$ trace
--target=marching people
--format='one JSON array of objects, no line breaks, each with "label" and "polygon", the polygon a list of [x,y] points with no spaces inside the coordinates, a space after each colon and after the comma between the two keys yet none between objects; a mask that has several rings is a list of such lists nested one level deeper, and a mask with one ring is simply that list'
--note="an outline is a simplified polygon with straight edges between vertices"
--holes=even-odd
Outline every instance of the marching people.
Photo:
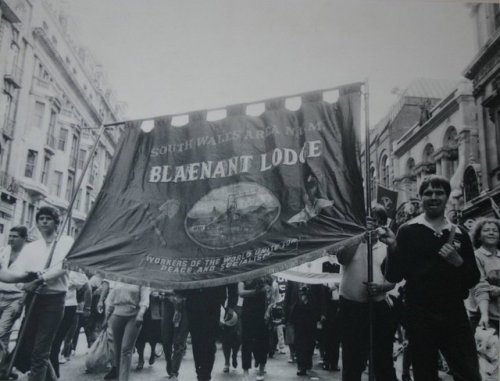
[{"label": "marching people", "polygon": [[243,302],[243,298],[239,298],[237,304],[234,308],[234,312],[226,313],[227,306],[223,306],[221,310],[222,317],[221,322],[221,334],[222,348],[224,356],[224,365],[223,372],[228,374],[231,364],[235,370],[238,366],[238,355],[241,344],[241,306]]},{"label": "marching people", "polygon": [[340,369],[338,365],[340,350],[340,332],[338,318],[339,292],[340,285],[338,282],[334,282],[323,287],[323,302],[325,305],[325,311],[324,318],[322,321],[322,337],[320,341],[324,347],[324,352],[322,368],[325,370],[334,371],[339,371]]},{"label": "marching people", "polygon": [[113,366],[110,371],[105,375],[104,380],[110,380],[117,379],[120,381],[128,381],[130,372],[133,350],[143,322],[145,312],[149,305],[150,288],[141,286],[116,282],[115,286],[110,292],[106,301],[106,312],[107,320],[113,334],[114,346],[114,359]]},{"label": "marching people", "polygon": [[[76,347],[76,343],[73,342],[78,339],[82,326],[84,329],[85,335],[88,337],[87,327],[88,319],[90,315],[92,298],[92,290],[87,275],[86,277],[87,281],[76,291],[76,299],[77,303],[76,314],[72,324],[68,331],[64,340],[64,344],[60,364],[70,360],[72,354]],[[88,345],[88,338],[87,343]]]},{"label": "marching people", "polygon": [[[0,282],[0,359],[4,359],[7,352],[12,328],[17,319],[21,316],[23,305],[23,300],[24,292],[15,285]],[[0,268],[4,270],[10,269],[11,271],[22,270],[17,267],[17,260],[27,240],[27,228],[24,226],[16,226],[10,229],[8,240],[8,245],[1,250],[0,255]],[[0,364],[0,368],[4,368],[4,364]]]},{"label": "marching people", "polygon": [[285,338],[284,331],[285,327],[284,323],[283,300],[282,302],[279,289],[279,285],[275,277],[272,277],[271,292],[271,302],[266,312],[266,318],[270,333],[270,339],[269,358],[273,358],[275,352],[278,350],[280,354],[286,354],[285,347]]},{"label": "marching people", "polygon": [[[77,302],[77,290],[86,285],[87,281],[86,275],[82,273],[74,271],[69,271],[68,288],[65,299],[65,306],[63,316],[52,344],[50,358],[51,363],[57,377],[60,377],[59,367],[59,363],[65,363],[65,357],[61,355],[61,346],[72,325],[74,324],[76,318]],[[70,335],[73,336],[73,331]]]},{"label": "marching people", "polygon": [[189,328],[187,315],[185,298],[174,291],[170,291],[161,293],[161,336],[166,362],[166,369],[169,380],[176,381],[179,373],[181,363],[186,351],[187,336],[189,332]]},{"label": "marching people", "polygon": [[473,294],[479,308],[480,316],[479,320],[476,325],[486,328],[493,328],[497,333],[499,328],[500,314],[500,253],[499,249],[500,235],[500,221],[490,218],[481,220],[477,223],[472,233],[472,239],[475,250],[476,259],[481,276],[480,281],[473,290]]},{"label": "marching people", "polygon": [[467,232],[460,227],[450,223],[444,215],[451,188],[449,181],[444,177],[433,175],[422,180],[419,191],[424,212],[400,227],[396,236],[387,228],[379,229],[379,239],[388,245],[387,279],[395,283],[406,279],[405,291],[409,342],[411,349],[414,377],[416,381],[436,380],[438,376],[438,350],[442,353],[456,379],[472,381],[481,380],[474,338],[465,309],[463,300],[467,297],[469,290],[479,282],[480,275],[474,255],[473,247]]},{"label": "marching people", "polygon": [[290,319],[292,310],[299,299],[299,294],[300,282],[288,281],[287,280],[286,285],[284,301],[285,332],[285,341],[289,348],[289,356],[288,363],[294,363],[296,359],[296,354],[294,340],[295,342],[294,326]]},{"label": "marching people", "polygon": [[[55,375],[49,360],[52,343],[64,314],[64,306],[66,293],[68,289],[68,272],[62,268],[63,262],[73,243],[73,237],[62,235],[57,242],[53,251],[51,250],[57,236],[57,229],[59,225],[59,213],[55,208],[48,206],[41,206],[36,214],[35,218],[37,227],[41,234],[42,238],[25,245],[18,259],[20,268],[29,271],[41,272],[41,276],[32,282],[25,284],[24,288],[27,292],[26,305],[29,306],[34,298],[34,303],[31,315],[25,318],[23,324],[26,325],[24,337],[18,343],[19,349],[15,364],[16,368],[23,372],[30,370],[28,381],[45,381],[46,377],[55,379]],[[53,257],[49,258],[52,251]]]},{"label": "marching people", "polygon": [[310,288],[306,286],[302,286],[299,290],[299,299],[292,309],[290,316],[290,322],[294,325],[295,333],[295,342],[294,342],[297,358],[297,376],[307,376],[307,371],[312,369],[312,361],[315,345],[315,337],[316,325],[318,321],[315,309],[311,299],[311,292]]},{"label": "marching people", "polygon": [[[322,321],[322,337],[319,344],[323,346],[323,360],[322,369],[332,371],[339,371],[340,369],[338,365],[340,352],[340,332],[338,318],[338,311],[340,292],[339,294],[340,284],[338,280],[330,282],[323,286],[322,301],[324,319]],[[322,273],[339,274],[341,267],[337,260],[336,256],[332,255],[328,255],[327,259],[322,265]]]},{"label": "marching people", "polygon": [[[385,300],[386,292],[394,288],[394,283],[389,282],[384,275],[382,264],[386,257],[386,245],[381,242],[374,242],[373,249],[373,282],[368,283],[367,264],[367,242],[362,242],[356,250],[346,251],[338,253],[338,261],[342,267],[338,316],[341,333],[342,357],[342,381],[360,381],[369,356],[369,316],[368,309],[369,297],[373,302],[373,327],[375,351],[373,367],[376,380],[397,381],[392,357],[395,321],[393,321],[389,306]],[[385,226],[387,222],[387,215],[385,210],[381,205],[377,205],[372,208],[375,225]]]},{"label": "marching people", "polygon": [[258,278],[238,283],[238,290],[239,296],[243,298],[243,303],[241,316],[242,324],[242,341],[241,345],[242,357],[242,364],[245,380],[249,380],[249,370],[252,366],[252,355],[259,368],[256,380],[260,381],[264,380],[268,349],[269,337],[269,332],[266,324],[265,317],[269,303],[267,299],[270,294],[270,287],[265,278]]},{"label": "marching people", "polygon": [[221,306],[227,302],[226,313],[232,313],[237,302],[238,298],[238,288],[237,284],[232,284],[224,286],[210,287],[178,291],[185,298],[187,317],[192,343],[192,348],[196,372],[198,381],[207,381],[211,380],[211,374],[215,360],[216,346],[216,336],[219,323],[220,311]]},{"label": "marching people", "polygon": [[150,343],[150,350],[149,365],[153,365],[156,360],[156,344],[162,341],[161,338],[161,326],[160,297],[158,291],[152,291],[150,295],[150,303],[144,315],[143,323],[138,337],[135,346],[138,352],[139,358],[136,370],[142,370],[144,366],[144,352],[146,343]]}]

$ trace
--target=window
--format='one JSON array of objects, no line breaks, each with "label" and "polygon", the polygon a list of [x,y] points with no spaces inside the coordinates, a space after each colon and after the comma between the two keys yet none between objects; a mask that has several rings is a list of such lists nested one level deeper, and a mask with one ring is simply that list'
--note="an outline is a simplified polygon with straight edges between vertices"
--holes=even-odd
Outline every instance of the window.
[{"label": "window", "polygon": [[423,156],[423,160],[421,160],[425,163],[430,163],[434,161],[434,156],[433,158],[434,152],[434,148],[432,144],[427,144],[424,149]]},{"label": "window", "polygon": [[28,150],[26,165],[25,170],[25,177],[32,178],[34,178],[36,166],[36,164],[38,152],[33,150]]},{"label": "window", "polygon": [[41,178],[41,183],[45,185],[49,184],[48,183],[48,181],[50,166],[50,158],[49,156],[45,156],[44,159]]},{"label": "window", "polygon": [[40,128],[42,127],[43,120],[45,109],[45,104],[37,101],[35,104],[33,116],[33,126]]},{"label": "window", "polygon": [[382,184],[388,186],[389,184],[389,162],[388,158],[385,154],[381,159],[381,163],[380,170],[381,177],[380,179]]},{"label": "window", "polygon": [[73,175],[69,174],[68,176],[66,192],[66,199],[67,201],[71,201],[73,191],[74,181]]},{"label": "window", "polygon": [[90,192],[88,191],[86,191],[85,208],[85,212],[88,213],[90,209]]},{"label": "window", "polygon": [[409,158],[406,165],[406,175],[411,176],[413,176],[414,175],[415,161],[413,158]]},{"label": "window", "polygon": [[25,219],[26,215],[27,202],[24,199],[22,202],[22,207],[20,223],[21,225],[25,225],[27,224]]},{"label": "window", "polygon": [[28,227],[34,226],[33,225],[34,221],[35,211],[34,205],[30,204],[28,206],[28,214],[27,223]]},{"label": "window", "polygon": [[105,166],[104,170],[106,174],[107,173],[112,159],[111,155],[107,152],[105,154]]},{"label": "window", "polygon": [[72,135],[72,141],[70,157],[70,167],[75,168],[77,164],[77,158],[76,158],[78,150],[78,136],[76,135]]},{"label": "window", "polygon": [[85,163],[86,155],[86,151],[84,149],[80,149],[79,151],[78,162],[78,169],[83,169]]},{"label": "window", "polygon": [[80,210],[81,204],[82,189],[79,189],[77,195],[75,202],[75,208],[76,210]]},{"label": "window", "polygon": [[59,171],[55,171],[54,174],[52,185],[51,193],[59,197],[61,196],[61,192],[62,184],[63,173]]},{"label": "window", "polygon": [[370,169],[370,190],[372,198],[375,194],[376,184],[377,179],[376,178],[376,172],[375,167],[371,166]]},{"label": "window", "polygon": [[64,128],[61,128],[60,130],[58,144],[58,149],[62,151],[65,151],[68,134],[68,130]]}]

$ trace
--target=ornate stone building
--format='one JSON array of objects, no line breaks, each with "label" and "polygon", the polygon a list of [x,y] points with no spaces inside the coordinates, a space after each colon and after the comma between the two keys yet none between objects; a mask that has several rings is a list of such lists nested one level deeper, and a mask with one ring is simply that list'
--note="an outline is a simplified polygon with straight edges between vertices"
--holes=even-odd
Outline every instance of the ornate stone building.
[{"label": "ornate stone building", "polygon": [[495,216],[500,219],[500,210],[496,208],[500,205],[500,64],[500,3],[479,3],[471,5],[471,15],[475,23],[476,29],[477,53],[464,72],[465,77],[473,81],[473,95],[478,108],[477,117],[479,128],[479,157],[477,161],[470,162],[465,171],[463,180],[465,204],[462,213],[462,220],[467,224],[472,224],[473,220],[481,216]]},{"label": "ornate stone building", "polygon": [[407,201],[411,198],[417,196],[417,189],[424,176],[431,174],[436,174],[449,178],[452,188],[449,207],[449,217],[455,219],[463,206],[463,186],[462,181],[467,166],[478,160],[478,126],[476,118],[476,110],[470,82],[464,80],[454,89],[431,109],[427,119],[416,123],[402,136],[394,144],[394,186],[401,191],[402,201]]},{"label": "ornate stone building", "polygon": [[4,243],[9,228],[17,223],[27,225],[34,233],[34,218],[37,208],[45,204],[57,207],[63,215],[67,213],[69,202],[73,194],[78,194],[70,221],[70,233],[75,234],[85,219],[101,185],[115,148],[120,132],[120,128],[107,129],[101,140],[80,188],[75,188],[96,139],[98,129],[101,124],[123,119],[123,110],[106,83],[104,72],[87,49],[81,47],[72,36],[67,17],[47,0],[0,0],[1,17],[0,30],[0,73],[4,79],[2,99],[0,103],[0,122],[2,129],[0,160],[0,188],[2,199],[0,210],[0,243]]},{"label": "ornate stone building", "polygon": [[[420,127],[426,124],[431,117],[434,108],[457,87],[457,82],[451,81],[420,78],[413,81],[399,96],[398,100],[390,109],[387,115],[372,128],[370,134],[370,170],[373,200],[376,196],[376,188],[378,184],[399,191],[399,203],[406,201],[415,194],[416,190],[417,175],[426,172],[431,172],[435,170],[434,155],[439,153],[429,146],[423,151],[405,163],[410,166],[410,172],[401,169],[400,161],[402,156],[401,149],[396,143],[403,137],[408,138],[410,132],[416,127]],[[442,144],[437,144],[432,147],[440,148]],[[398,147],[398,152],[394,151]]]}]

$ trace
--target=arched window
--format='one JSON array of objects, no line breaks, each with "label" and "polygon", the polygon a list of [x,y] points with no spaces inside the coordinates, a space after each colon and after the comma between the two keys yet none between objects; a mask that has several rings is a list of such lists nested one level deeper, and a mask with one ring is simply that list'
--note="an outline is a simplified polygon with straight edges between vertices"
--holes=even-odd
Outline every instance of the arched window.
[{"label": "arched window", "polygon": [[446,152],[446,157],[447,173],[451,175],[455,172],[458,167],[458,148],[459,140],[458,136],[457,131],[452,125],[446,132],[443,143],[443,147]]},{"label": "arched window", "polygon": [[423,154],[422,162],[426,163],[430,163],[434,161],[433,156],[434,152],[434,148],[432,144],[431,145],[430,143],[425,146]]},{"label": "arched window", "polygon": [[435,174],[436,172],[434,153],[435,151],[433,145],[429,143],[425,147],[423,153],[422,159],[422,163],[426,165],[425,169],[425,173],[428,174]]},{"label": "arched window", "polygon": [[415,161],[413,158],[409,158],[407,161],[406,166],[406,173],[404,173],[408,176],[412,176],[414,175]]}]

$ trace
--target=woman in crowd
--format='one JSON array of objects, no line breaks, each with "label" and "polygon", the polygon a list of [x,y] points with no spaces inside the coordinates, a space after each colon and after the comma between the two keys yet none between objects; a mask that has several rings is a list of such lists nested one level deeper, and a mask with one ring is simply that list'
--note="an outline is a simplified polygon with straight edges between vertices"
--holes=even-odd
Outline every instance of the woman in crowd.
[{"label": "woman in crowd", "polygon": [[265,368],[267,357],[269,338],[269,332],[266,324],[265,317],[268,304],[267,298],[270,297],[270,286],[264,278],[260,278],[238,283],[238,293],[243,299],[243,303],[241,316],[242,328],[242,341],[241,345],[242,357],[242,366],[246,381],[249,377],[249,372],[252,362],[252,353],[259,370],[256,380],[260,381],[264,380]]},{"label": "woman in crowd", "polygon": [[130,371],[133,349],[141,328],[145,312],[149,305],[150,292],[150,288],[122,283],[117,283],[108,296],[106,303],[108,322],[112,332],[114,340],[114,354],[115,356],[114,365],[109,373],[105,376],[105,380],[119,379],[121,381],[128,381]]},{"label": "woman in crowd", "polygon": [[476,249],[475,254],[477,262],[481,275],[480,281],[473,291],[474,298],[478,305],[480,314],[478,325],[487,328],[493,328],[498,332],[500,316],[500,253],[499,249],[500,233],[500,221],[495,219],[485,219],[478,221],[473,231],[473,243]]}]

